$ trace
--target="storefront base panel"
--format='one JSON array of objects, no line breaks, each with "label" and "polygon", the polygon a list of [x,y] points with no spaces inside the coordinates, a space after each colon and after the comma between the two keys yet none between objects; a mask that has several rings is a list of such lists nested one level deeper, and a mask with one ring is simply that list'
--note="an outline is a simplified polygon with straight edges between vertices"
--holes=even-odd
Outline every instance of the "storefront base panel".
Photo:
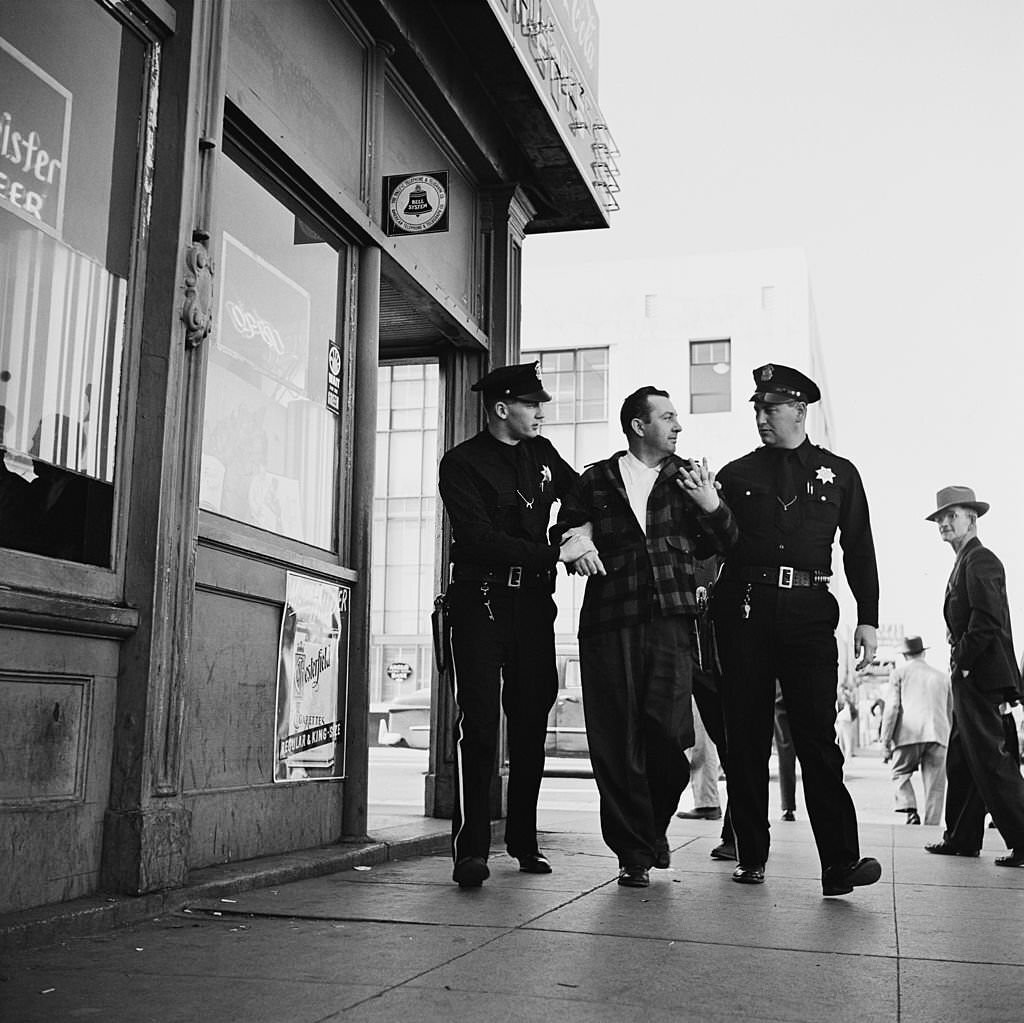
[{"label": "storefront base panel", "polygon": [[0,853],[0,913],[72,899],[95,892],[99,883],[103,817],[108,797],[116,683],[118,646],[115,641],[66,636],[16,629],[0,629],[0,647],[4,652],[0,681]]},{"label": "storefront base panel", "polygon": [[288,783],[242,790],[186,794],[186,806],[191,812],[191,833],[189,865],[192,869],[218,864],[328,845],[339,840],[342,833],[342,785],[340,781]]},{"label": "storefront base panel", "polygon": [[103,891],[137,895],[182,886],[187,880],[187,857],[189,826],[188,813],[181,806],[142,811],[108,812],[105,819],[104,841],[108,851],[101,880]]}]

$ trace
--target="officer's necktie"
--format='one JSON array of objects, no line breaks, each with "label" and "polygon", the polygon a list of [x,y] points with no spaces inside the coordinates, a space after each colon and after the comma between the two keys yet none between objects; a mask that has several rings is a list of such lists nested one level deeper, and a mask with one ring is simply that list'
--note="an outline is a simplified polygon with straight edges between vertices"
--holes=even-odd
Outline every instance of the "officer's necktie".
[{"label": "officer's necktie", "polygon": [[536,498],[533,479],[535,463],[530,456],[525,444],[516,444],[516,463],[517,495],[521,502],[521,510],[523,514],[532,511]]},{"label": "officer's necktie", "polygon": [[794,466],[795,452],[783,449],[780,454],[776,481],[777,521],[781,530],[785,532],[792,532],[800,523],[795,467]]}]

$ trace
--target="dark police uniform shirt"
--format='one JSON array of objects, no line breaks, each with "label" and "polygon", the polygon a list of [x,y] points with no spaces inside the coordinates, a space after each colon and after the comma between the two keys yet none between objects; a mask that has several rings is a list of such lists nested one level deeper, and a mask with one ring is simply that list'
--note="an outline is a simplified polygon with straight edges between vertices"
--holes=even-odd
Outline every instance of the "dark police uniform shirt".
[{"label": "dark police uniform shirt", "polygon": [[[726,579],[729,566],[789,567],[831,572],[833,542],[838,529],[844,557],[844,570],[857,604],[858,624],[878,626],[879,584],[867,500],[858,471],[851,462],[805,439],[799,447],[791,450],[762,447],[724,466],[717,475],[724,497],[739,524],[740,540],[726,557]],[[783,458],[789,458],[790,484],[780,484]],[[779,493],[787,485],[786,495]]]},{"label": "dark police uniform shirt", "polygon": [[486,429],[446,452],[439,466],[439,491],[453,527],[452,562],[500,568],[518,565],[529,571],[542,572],[556,567],[559,548],[547,542],[551,505],[577,486],[578,476],[543,435],[510,445],[497,440]]}]

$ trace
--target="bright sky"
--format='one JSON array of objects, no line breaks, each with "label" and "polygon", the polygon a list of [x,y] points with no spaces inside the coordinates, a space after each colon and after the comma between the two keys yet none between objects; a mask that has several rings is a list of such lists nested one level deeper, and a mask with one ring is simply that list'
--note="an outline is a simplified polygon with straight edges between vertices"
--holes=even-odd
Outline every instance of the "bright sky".
[{"label": "bright sky", "polygon": [[871,503],[882,590],[881,617],[923,635],[937,666],[946,659],[941,604],[953,554],[923,517],[935,508],[935,491],[952,483],[971,485],[993,508],[980,522],[980,535],[1006,565],[1017,649],[1024,647],[1024,534],[1014,525],[1024,517],[1024,473],[1019,445],[1024,358],[1024,2],[1012,0],[597,0],[601,21],[599,101],[619,148],[622,192],[611,230],[528,240],[526,275],[553,265],[580,265],[580,288],[566,302],[585,301],[587,261],[799,246],[807,255],[840,453],[859,465]]}]

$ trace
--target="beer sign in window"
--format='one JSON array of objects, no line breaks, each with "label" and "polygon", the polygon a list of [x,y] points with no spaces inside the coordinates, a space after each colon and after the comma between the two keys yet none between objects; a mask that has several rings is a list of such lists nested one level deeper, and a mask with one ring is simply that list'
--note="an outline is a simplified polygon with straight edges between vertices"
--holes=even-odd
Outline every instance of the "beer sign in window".
[{"label": "beer sign in window", "polygon": [[32,224],[59,237],[62,229],[65,174],[71,118],[71,93],[54,78],[4,39],[0,38],[0,82],[4,82],[2,106],[0,110],[0,206],[28,220]]}]

